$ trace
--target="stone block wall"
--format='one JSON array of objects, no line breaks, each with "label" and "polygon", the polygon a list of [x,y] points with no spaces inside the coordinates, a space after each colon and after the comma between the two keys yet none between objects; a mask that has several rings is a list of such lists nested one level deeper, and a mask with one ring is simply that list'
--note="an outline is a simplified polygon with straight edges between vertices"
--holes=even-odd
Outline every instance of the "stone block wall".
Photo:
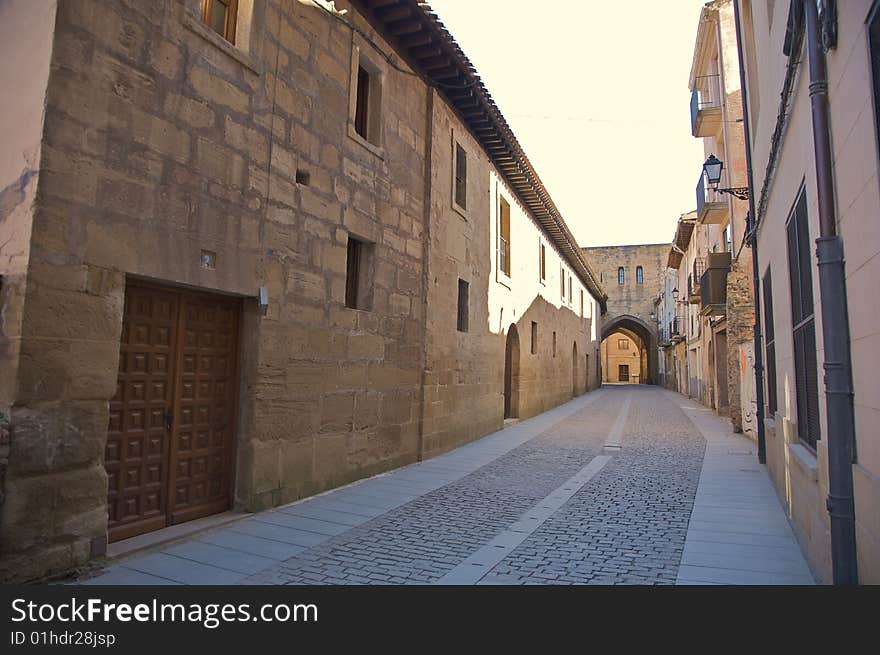
[{"label": "stone block wall", "polygon": [[[20,166],[9,177],[0,209],[16,198],[14,222],[0,214],[0,232],[32,223],[32,231],[0,248],[4,311],[21,325],[17,332],[5,324],[0,363],[19,361],[14,378],[1,366],[0,385],[10,418],[6,475],[4,503],[0,507],[0,580],[36,578],[80,564],[106,549],[108,480],[104,465],[110,401],[116,389],[126,285],[135,280],[241,298],[234,506],[261,510],[414,461],[498,429],[503,417],[504,328],[493,329],[490,292],[493,211],[486,200],[494,172],[488,160],[449,108],[437,98],[428,117],[429,89],[350,5],[343,20],[308,2],[241,0],[237,44],[232,46],[200,23],[199,0],[159,2],[81,0],[59,3],[55,22],[40,14],[44,52],[44,93],[37,82],[31,101],[45,107],[45,119],[30,134],[39,159],[39,181]],[[586,354],[595,350],[600,308],[588,295],[590,319],[529,285],[520,287],[523,357],[528,357],[528,321],[540,320],[543,354],[555,329],[559,351],[537,367],[523,366],[521,417],[538,413],[598,383],[587,375]],[[357,136],[352,125],[352,78],[361,55],[382,84],[377,138],[371,143]],[[344,303],[348,236],[369,243],[372,297],[368,309],[350,309]],[[448,212],[452,129],[469,145],[472,214],[464,221]],[[458,334],[454,324],[457,279],[470,279],[470,332]],[[263,316],[256,299],[261,284],[268,288],[268,306]],[[576,343],[582,365],[572,373],[571,347]],[[432,170],[435,193],[427,198],[426,169]],[[3,40],[0,48],[15,55],[18,42]],[[434,155],[426,168],[426,151],[433,131]],[[0,10],[36,6],[19,0]]]},{"label": "stone block wall", "polygon": [[[14,400],[6,502],[2,513],[3,577],[25,578],[74,565],[103,550],[107,523],[107,477],[102,464],[110,398],[115,392],[124,295],[127,275],[244,297],[236,502],[242,507],[259,510],[416,459],[418,412],[424,128],[424,85],[414,76],[388,66],[383,72],[382,150],[376,152],[348,136],[352,30],[317,7],[294,2],[241,2],[250,24],[246,50],[228,45],[200,24],[197,0],[157,3],[84,1],[59,4],[47,100],[38,202],[33,221],[18,386]],[[344,303],[346,248],[349,232],[375,243],[372,311],[349,310]],[[260,284],[269,286],[269,313],[258,318],[255,298]],[[215,254],[215,268],[200,266],[203,250]],[[349,16],[368,35],[371,29],[353,11]],[[30,556],[39,543],[44,552],[58,552],[41,559]],[[307,173],[309,184],[296,183],[297,170]]]},{"label": "stone block wall", "polygon": [[735,432],[743,432],[743,402],[750,402],[747,397],[744,401],[742,397],[740,347],[754,342],[754,322],[755,318],[751,250],[743,248],[727,277],[727,359],[729,415]]},{"label": "stone block wall", "polygon": [[[609,320],[616,316],[625,314],[634,316],[651,325],[651,314],[654,309],[654,300],[664,283],[670,245],[664,244],[629,245],[583,248],[591,265],[600,277],[600,281],[608,296],[608,314]],[[618,283],[618,267],[624,267],[625,278],[623,286]],[[643,284],[637,284],[636,270],[639,265],[643,269]]]},{"label": "stone block wall", "polygon": [[[591,328],[593,319],[580,316],[580,290],[584,291],[585,315],[598,316],[598,305],[566,263],[565,274],[572,276],[572,301],[560,299],[559,269],[563,258],[541,231],[504,182],[484,152],[448,106],[437,97],[433,110],[431,209],[427,282],[427,339],[424,418],[424,454],[436,454],[503,427],[504,416],[504,379],[506,338],[512,323],[519,334],[518,418],[530,417],[597,386],[595,378],[587,379],[587,367],[595,369],[595,358],[588,365],[586,355],[594,353],[598,343]],[[510,204],[511,240],[511,275],[499,271],[497,214],[501,196]],[[467,209],[454,206],[452,197],[453,163],[456,142],[467,151]],[[469,283],[468,331],[457,330],[457,292],[459,279]],[[537,269],[540,243],[545,243],[547,280],[541,281]],[[538,323],[537,353],[531,354],[531,322]],[[577,357],[572,359],[576,343]]]}]

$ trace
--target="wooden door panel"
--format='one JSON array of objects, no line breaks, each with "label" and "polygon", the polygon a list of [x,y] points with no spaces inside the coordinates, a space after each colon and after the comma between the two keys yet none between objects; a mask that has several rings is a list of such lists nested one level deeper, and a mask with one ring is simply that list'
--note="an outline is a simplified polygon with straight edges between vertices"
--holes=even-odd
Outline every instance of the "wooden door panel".
[{"label": "wooden door panel", "polygon": [[175,523],[224,510],[231,506],[232,457],[234,433],[235,380],[238,310],[239,303],[234,300],[191,293],[185,297],[181,332],[180,368],[177,378],[178,392],[172,456],[174,478],[171,487],[171,521]]},{"label": "wooden door panel", "polygon": [[108,475],[108,524],[110,541],[117,540],[163,527],[166,523],[166,473],[168,449],[165,415],[172,405],[172,373],[170,363],[174,353],[178,303],[177,294],[131,286],[126,291],[116,393],[109,406],[108,438],[105,453],[105,465]]}]

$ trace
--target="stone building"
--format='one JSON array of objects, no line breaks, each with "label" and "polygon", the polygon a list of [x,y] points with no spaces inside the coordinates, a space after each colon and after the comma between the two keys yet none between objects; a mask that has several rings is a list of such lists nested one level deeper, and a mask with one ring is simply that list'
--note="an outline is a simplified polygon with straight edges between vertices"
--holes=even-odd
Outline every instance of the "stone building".
[{"label": "stone building", "polygon": [[646,359],[647,351],[644,345],[629,332],[615,331],[602,341],[602,361],[603,383],[641,383],[643,375],[643,359]]},{"label": "stone building", "polygon": [[[878,140],[880,120],[880,4],[875,0],[808,3],[739,1],[754,179],[753,198],[756,213],[765,373],[767,466],[790,514],[796,533],[819,580],[830,583],[835,563],[856,560],[859,583],[880,584],[880,387],[877,383],[880,309],[876,287],[880,272],[880,179]],[[830,312],[838,329],[849,330],[852,395],[852,414],[855,424],[854,438],[832,428],[827,398],[839,392],[825,386],[837,365],[826,368],[826,310],[843,296],[848,308],[848,327],[843,312]],[[818,266],[817,247],[831,241],[842,243],[846,293],[823,293],[819,279],[821,270],[834,270],[835,264]],[[854,529],[841,536],[855,541],[855,557],[834,550],[828,502],[844,517],[849,484],[854,498]],[[811,97],[820,102],[826,89],[830,127],[823,130],[813,123]],[[827,84],[810,82],[820,59],[827,61]],[[830,144],[830,177],[817,162],[824,143]],[[842,452],[839,468],[830,466],[830,451]],[[831,483],[841,485],[836,499],[831,497]],[[841,240],[835,241],[827,231],[828,222]],[[829,219],[822,231],[820,213]]]},{"label": "stone building", "polygon": [[108,542],[234,508],[258,511],[420,459],[500,428],[506,417],[528,417],[596,386],[605,294],[520,146],[461,50],[428,8],[414,0],[348,3],[241,0],[237,3],[11,0],[0,4],[0,79],[17,94],[0,106],[2,124],[15,126],[0,138],[0,414],[0,517],[0,579],[30,579],[64,570],[104,553]]},{"label": "stone building", "polygon": [[658,333],[662,382],[665,387],[694,398],[700,398],[700,356],[701,352],[699,310],[689,301],[688,283],[699,239],[691,241],[696,225],[696,211],[680,216],[672,243],[669,248],[665,272],[655,302],[655,311],[659,319]]},{"label": "stone building", "polygon": [[[658,361],[658,331],[653,302],[665,271],[669,244],[645,244],[637,245],[590,247],[582,249],[588,261],[599,276],[600,283],[607,294],[608,313],[604,320],[601,335],[603,340],[619,330],[623,330],[634,342],[643,345],[640,383],[657,383]],[[606,381],[613,381],[615,371],[608,371]]]},{"label": "stone building", "polygon": [[746,425],[754,424],[754,397],[741,401],[741,388],[755,376],[753,368],[743,363],[754,359],[754,307],[751,251],[745,244],[747,201],[730,193],[717,192],[714,188],[743,188],[748,186],[742,118],[742,99],[733,0],[717,0],[705,4],[700,15],[689,82],[692,93],[691,110],[692,136],[703,139],[704,159],[714,156],[723,165],[720,182],[712,186],[702,171],[703,162],[695,162],[694,169],[699,178],[697,186],[697,224],[712,227],[706,250],[698,255],[690,287],[700,299],[699,308],[705,333],[703,402],[731,420],[735,431],[743,431],[744,416]]}]

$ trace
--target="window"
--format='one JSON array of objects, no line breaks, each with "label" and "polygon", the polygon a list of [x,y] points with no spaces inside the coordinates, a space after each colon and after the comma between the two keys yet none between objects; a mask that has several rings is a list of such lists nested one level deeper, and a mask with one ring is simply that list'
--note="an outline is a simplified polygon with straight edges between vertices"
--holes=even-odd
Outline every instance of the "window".
[{"label": "window", "polygon": [[775,343],[771,272],[769,267],[763,279],[764,319],[766,364],[767,403],[770,416],[774,415],[777,410]]},{"label": "window", "polygon": [[371,310],[372,300],[372,264],[373,244],[358,239],[350,236],[348,240],[347,253],[345,299],[345,305],[349,308],[363,310]]},{"label": "window", "polygon": [[564,302],[565,298],[565,272],[564,268],[560,265],[560,282],[561,298]]},{"label": "window", "polygon": [[350,109],[350,117],[349,134],[376,154],[380,154],[373,146],[377,148],[381,147],[381,118],[382,76],[381,69],[368,58],[360,53],[360,49],[355,46],[353,50],[352,61]]},{"label": "window", "polygon": [[531,354],[537,354],[538,325],[536,322],[532,321],[531,324],[531,339],[530,350]]},{"label": "window", "polygon": [[458,284],[458,297],[457,328],[459,332],[468,332],[469,306],[469,282],[459,279]]},{"label": "window", "polygon": [[878,138],[880,138],[880,4],[876,4],[869,19],[868,36],[870,59],[873,81],[873,92],[876,129]]},{"label": "window", "polygon": [[806,194],[803,189],[786,226],[791,295],[797,413],[798,435],[800,440],[815,449],[819,435],[817,358],[812,283],[812,276]]},{"label": "window", "polygon": [[539,242],[539,259],[540,279],[543,283],[546,279],[546,247],[543,242]]},{"label": "window", "polygon": [[511,270],[510,233],[510,204],[501,196],[499,207],[499,269],[510,278]]},{"label": "window", "polygon": [[557,353],[557,335],[556,331],[553,331],[552,338],[552,346],[553,348],[552,353],[554,358],[556,357]]},{"label": "window", "polygon": [[358,70],[356,98],[355,124],[355,130],[363,139],[368,139],[368,115],[370,87],[370,74],[363,67],[359,66]]},{"label": "window", "polygon": [[453,198],[454,203],[460,210],[467,210],[467,153],[460,144],[455,142],[454,169],[454,175]]},{"label": "window", "polygon": [[573,301],[573,289],[572,291],[573,284],[572,277],[569,273],[568,280],[568,300],[570,305]]},{"label": "window", "polygon": [[580,299],[580,317],[584,319],[584,293],[582,289],[581,288],[579,297]]},{"label": "window", "polygon": [[620,285],[624,285],[625,281],[625,272],[623,267],[619,267],[618,270],[618,284]]},{"label": "window", "polygon": [[235,44],[235,37],[238,8],[238,0],[202,0],[202,18],[205,24],[218,34],[231,43]]},{"label": "window", "polygon": [[642,266],[637,266],[636,271],[636,278],[637,284],[641,285],[644,281],[643,274],[643,270]]},{"label": "window", "polygon": [[618,349],[621,350],[628,350],[629,348],[629,341],[626,339],[618,339]]}]

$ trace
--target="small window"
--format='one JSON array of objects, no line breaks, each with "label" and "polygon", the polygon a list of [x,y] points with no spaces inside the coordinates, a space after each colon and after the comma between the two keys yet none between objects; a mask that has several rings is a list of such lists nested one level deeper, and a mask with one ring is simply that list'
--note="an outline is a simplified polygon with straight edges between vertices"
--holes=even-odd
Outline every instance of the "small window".
[{"label": "small window", "polygon": [[469,306],[469,282],[459,279],[458,284],[458,299],[457,328],[459,332],[468,332]]},{"label": "small window", "polygon": [[880,137],[880,7],[876,3],[868,22],[868,40],[870,63],[872,71],[873,85],[873,101],[877,136]]},{"label": "small window", "polygon": [[637,266],[636,271],[636,278],[637,284],[641,285],[644,281],[643,276],[643,270],[642,266]]},{"label": "small window", "polygon": [[462,210],[467,210],[467,153],[460,144],[456,142],[455,147],[454,179],[453,198],[456,206]]},{"label": "small window", "polygon": [[583,318],[584,316],[584,293],[582,289],[580,291],[580,317]]},{"label": "small window", "polygon": [[500,199],[499,212],[499,269],[510,278],[511,270],[511,255],[510,232],[510,205],[503,197]]},{"label": "small window", "polygon": [[560,285],[561,297],[564,302],[565,299],[565,272],[564,268],[560,265]]},{"label": "small window", "polygon": [[202,21],[218,34],[231,43],[235,44],[235,37],[238,8],[238,0],[202,0]]},{"label": "small window", "polygon": [[536,322],[532,321],[531,324],[531,345],[530,350],[531,354],[537,354],[538,325]]},{"label": "small window", "polygon": [[368,130],[370,83],[370,74],[362,67],[358,68],[355,120],[355,130],[363,139],[368,139]]},{"label": "small window", "polygon": [[625,272],[623,267],[619,267],[618,270],[618,284],[620,285],[624,285],[625,281]]},{"label": "small window", "polygon": [[557,354],[557,335],[556,331],[553,331],[552,336],[552,356],[555,358]]},{"label": "small window", "polygon": [[540,275],[540,279],[543,283],[546,279],[546,246],[542,241],[539,245],[539,257]]},{"label": "small window", "polygon": [[621,350],[628,350],[629,348],[629,341],[626,339],[618,339],[618,349]]},{"label": "small window", "polygon": [[572,277],[569,273],[568,282],[568,299],[570,305],[573,301],[573,282]]},{"label": "small window", "polygon": [[361,310],[370,310],[372,303],[372,263],[373,245],[350,236],[348,240],[347,255],[345,300],[346,307]]},{"label": "small window", "polygon": [[381,147],[381,121],[382,75],[381,70],[366,57],[361,54],[356,46],[353,51],[352,61],[350,110],[349,119],[349,134],[377,147]]}]

